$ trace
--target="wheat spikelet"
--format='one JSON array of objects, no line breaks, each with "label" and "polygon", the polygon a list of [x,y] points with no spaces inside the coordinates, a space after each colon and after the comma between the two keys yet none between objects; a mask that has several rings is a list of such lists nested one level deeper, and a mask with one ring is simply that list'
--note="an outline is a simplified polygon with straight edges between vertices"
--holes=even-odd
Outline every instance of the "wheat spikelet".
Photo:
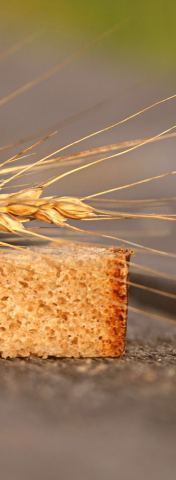
[{"label": "wheat spikelet", "polygon": [[[132,142],[130,147],[117,153],[94,161],[82,166],[75,168],[48,180],[48,181],[36,187],[25,189],[14,194],[1,194],[0,199],[0,230],[14,233],[19,233],[23,232],[33,234],[23,227],[24,222],[35,219],[58,226],[69,228],[76,231],[85,231],[67,223],[68,220],[92,220],[142,218],[153,218],[159,220],[175,221],[175,216],[171,214],[170,215],[160,214],[132,214],[128,212],[118,212],[116,213],[105,210],[98,210],[84,203],[85,200],[90,200],[110,192],[121,190],[135,186],[164,178],[171,175],[176,175],[175,171],[169,172],[128,184],[99,192],[89,195],[80,199],[72,197],[41,197],[44,188],[67,176],[84,169],[108,160],[128,153],[170,134],[176,127],[174,124],[169,129],[165,130],[150,138],[146,138],[141,142]],[[175,98],[175,95],[162,99],[114,124],[92,133],[63,147],[39,160],[21,169],[9,178],[6,179],[1,182],[1,188],[16,178],[24,174],[37,166],[43,166],[44,163],[55,154],[66,149],[91,137],[115,127],[132,119],[150,109],[156,106]],[[4,161],[1,165],[2,168],[6,163],[13,162],[23,154],[47,140],[55,132],[52,132],[18,154]],[[101,235],[107,238],[116,238],[108,235]],[[39,234],[35,234],[42,238],[47,238]],[[137,246],[142,247],[140,244],[134,244]],[[151,252],[155,250],[148,248]]]},{"label": "wheat spikelet", "polygon": [[145,218],[163,220],[175,221],[176,219],[174,214],[167,215],[163,214],[132,214],[128,212],[117,212],[117,213],[104,210],[98,210],[79,199],[74,197],[45,197],[41,198],[42,187],[38,187],[20,191],[14,194],[5,194],[0,196],[0,229],[11,233],[20,232],[23,230],[22,224],[27,221],[36,219],[44,222],[53,224],[57,226],[62,226],[68,220],[93,220],[131,218]]}]

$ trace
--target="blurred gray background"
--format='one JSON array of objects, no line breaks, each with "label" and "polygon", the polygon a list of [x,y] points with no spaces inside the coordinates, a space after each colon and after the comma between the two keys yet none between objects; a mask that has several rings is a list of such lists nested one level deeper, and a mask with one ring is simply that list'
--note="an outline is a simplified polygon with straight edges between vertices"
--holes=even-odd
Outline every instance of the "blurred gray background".
[{"label": "blurred gray background", "polygon": [[[39,478],[48,479],[108,479],[174,479],[176,470],[175,451],[176,395],[175,336],[175,300],[130,287],[130,305],[148,312],[148,316],[129,311],[127,353],[122,360],[66,361],[0,360],[0,399],[1,443],[0,463],[2,480]],[[107,1],[102,3],[102,29],[98,23],[100,4],[95,2],[95,16],[91,15],[76,2],[75,9],[66,3],[69,14],[67,18],[66,7],[62,6],[59,20],[59,2],[52,2],[52,10],[55,14],[55,26],[52,30],[54,16],[50,15],[49,4],[36,2],[35,9],[32,1],[29,13],[21,2],[12,2],[11,7],[3,5],[1,22],[0,47],[0,67],[1,71],[0,94],[1,99],[25,83],[38,77],[58,63],[63,62],[109,26],[120,22],[120,29],[90,47],[46,81],[0,107],[0,158],[1,162],[53,129],[59,132],[34,152],[28,161],[34,161],[68,143],[119,120],[159,99],[173,94],[175,89],[174,40],[171,19],[174,14],[173,2],[168,3],[170,18],[163,8],[163,2],[153,2],[153,10],[148,9],[148,17],[141,7],[137,25],[130,11],[126,26],[126,11],[114,17],[111,2],[106,26]],[[143,147],[126,155],[98,165],[60,181],[47,190],[47,194],[82,196],[142,179],[175,169],[175,139],[169,139]],[[112,143],[155,135],[175,124],[175,101],[173,100],[123,125],[72,148],[69,152]],[[175,253],[175,222],[140,220],[92,223],[95,231],[108,232],[127,240],[170,252]],[[175,179],[169,178],[107,196],[121,200],[173,197],[175,193]],[[175,275],[175,259],[168,257],[135,251],[134,262],[165,272],[170,277]],[[157,277],[131,268],[131,280],[147,286],[176,293],[174,279]],[[23,181],[33,185],[70,168],[70,164],[50,170],[39,170],[9,185],[8,192],[17,190]],[[158,205],[127,207],[132,212],[175,213],[175,201]],[[48,229],[42,230],[55,236],[67,234],[52,227]],[[169,318],[174,322],[155,320],[151,314]],[[20,48],[5,55],[17,43],[22,42]],[[36,35],[29,41],[24,41],[32,31]],[[135,2],[134,13],[139,13],[139,2]],[[14,147],[4,149],[8,144],[19,143]],[[95,236],[94,241],[102,242],[100,238]],[[71,14],[75,30],[71,28]],[[81,238],[69,234],[67,238]],[[79,26],[86,25],[86,14],[88,29]]]}]

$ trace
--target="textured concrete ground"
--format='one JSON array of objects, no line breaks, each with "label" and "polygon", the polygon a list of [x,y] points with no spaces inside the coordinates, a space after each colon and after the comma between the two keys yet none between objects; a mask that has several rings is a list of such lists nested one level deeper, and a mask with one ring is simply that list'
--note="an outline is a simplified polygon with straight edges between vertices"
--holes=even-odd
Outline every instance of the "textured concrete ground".
[{"label": "textured concrete ground", "polygon": [[69,478],[95,480],[118,479],[149,479],[154,480],[174,479],[176,470],[175,446],[176,438],[176,352],[175,343],[159,341],[153,345],[140,342],[128,342],[126,356],[119,360],[30,360],[0,361],[0,442],[1,446],[0,461],[0,468],[2,480],[32,479],[54,480],[59,479],[65,480]]}]

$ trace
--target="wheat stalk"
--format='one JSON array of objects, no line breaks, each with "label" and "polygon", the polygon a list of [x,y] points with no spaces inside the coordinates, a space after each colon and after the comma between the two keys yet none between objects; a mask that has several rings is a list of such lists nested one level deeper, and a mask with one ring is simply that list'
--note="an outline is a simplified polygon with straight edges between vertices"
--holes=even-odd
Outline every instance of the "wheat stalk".
[{"label": "wheat stalk", "polygon": [[[62,179],[79,171],[108,160],[112,158],[119,157],[167,135],[175,129],[176,124],[169,128],[150,138],[145,138],[142,142],[134,143],[128,148],[109,156],[101,158],[90,163],[70,170],[51,179],[37,187],[25,189],[14,194],[1,194],[0,199],[0,230],[13,233],[24,233],[33,234],[24,228],[23,223],[27,221],[36,219],[59,226],[73,229],[77,231],[84,231],[67,223],[68,220],[91,220],[137,218],[152,218],[162,220],[175,221],[175,215],[137,214],[131,214],[127,212],[116,213],[108,211],[96,209],[84,203],[84,201],[112,192],[128,188],[163,178],[171,175],[175,175],[176,171],[169,172],[128,184],[92,194],[81,199],[70,197],[63,197],[59,198],[53,197],[48,197],[40,198],[43,189]],[[75,145],[87,139],[125,123],[156,106],[174,99],[176,95],[175,94],[164,99],[158,101],[119,121],[104,128],[79,139],[65,146],[37,161],[21,169],[9,178],[6,179],[1,182],[1,188],[16,178],[24,174],[36,166],[42,166],[50,158],[54,155]],[[47,135],[18,154],[4,161],[0,166],[2,167],[6,164],[14,161],[22,155],[42,143],[48,139]],[[34,233],[42,238],[44,236]]]}]

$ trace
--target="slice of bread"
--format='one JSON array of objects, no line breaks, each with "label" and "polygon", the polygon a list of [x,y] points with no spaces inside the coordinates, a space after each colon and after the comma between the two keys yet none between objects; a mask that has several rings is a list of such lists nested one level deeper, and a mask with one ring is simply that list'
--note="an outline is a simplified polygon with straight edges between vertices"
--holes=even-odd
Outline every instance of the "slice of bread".
[{"label": "slice of bread", "polygon": [[111,357],[120,356],[124,351],[127,316],[127,309],[128,287],[127,283],[130,252],[122,249],[91,247],[85,245],[75,244],[65,245],[61,247],[33,248],[26,249],[23,253],[10,250],[0,249],[0,355],[5,358],[10,357],[27,357],[31,355],[45,358],[49,356],[62,357]]}]

